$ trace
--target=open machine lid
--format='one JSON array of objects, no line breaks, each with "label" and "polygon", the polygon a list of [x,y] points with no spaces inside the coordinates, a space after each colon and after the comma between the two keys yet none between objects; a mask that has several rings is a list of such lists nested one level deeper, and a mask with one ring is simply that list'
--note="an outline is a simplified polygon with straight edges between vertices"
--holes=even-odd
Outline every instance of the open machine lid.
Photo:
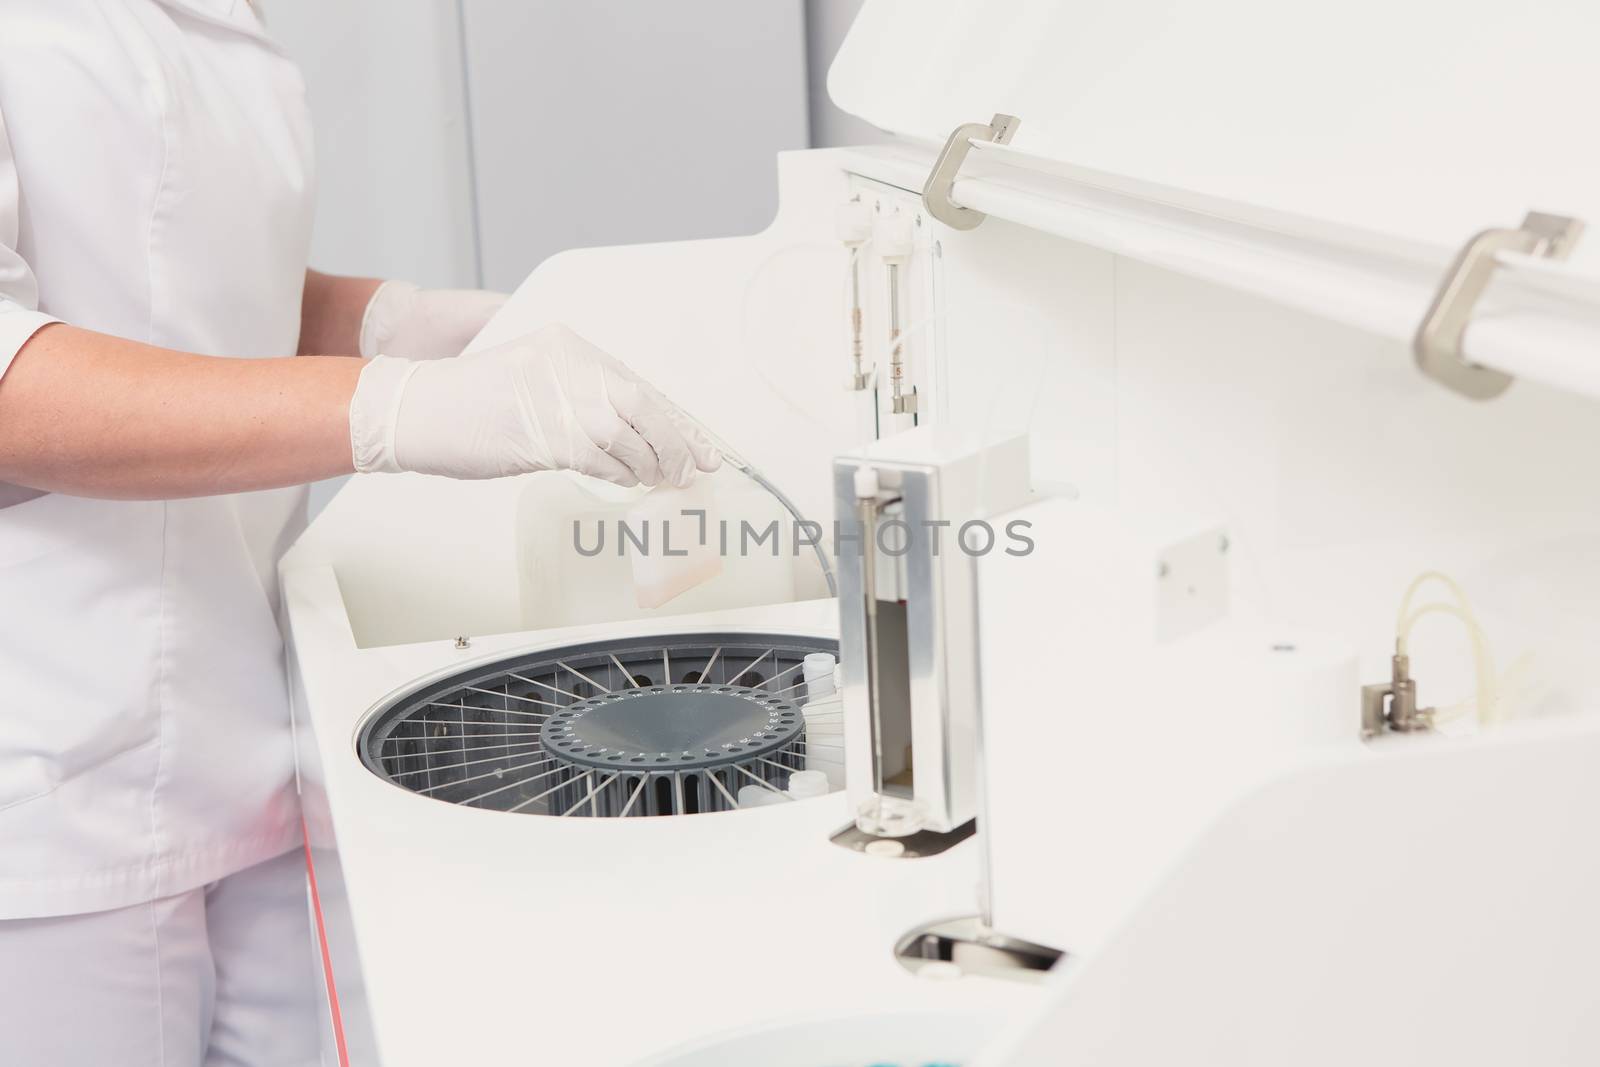
[{"label": "open machine lid", "polygon": [[[1022,119],[1010,148],[1033,157],[1412,241],[1453,248],[1485,226],[1515,225],[1529,209],[1600,220],[1600,144],[1585,116],[1600,95],[1600,8],[1584,0],[1351,0],[1335,5],[1302,5],[1263,0],[867,0],[829,73],[829,91],[838,106],[882,128],[915,138],[942,142],[957,125],[1005,113]],[[1600,241],[1590,235],[1569,262],[1587,275],[1600,276]]]}]

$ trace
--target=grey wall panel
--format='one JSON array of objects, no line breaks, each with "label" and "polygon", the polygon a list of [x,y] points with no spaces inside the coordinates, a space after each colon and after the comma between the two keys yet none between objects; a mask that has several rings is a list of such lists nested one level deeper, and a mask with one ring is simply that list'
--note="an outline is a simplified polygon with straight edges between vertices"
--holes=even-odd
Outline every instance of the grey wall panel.
[{"label": "grey wall panel", "polygon": [[808,63],[809,127],[812,147],[830,147],[879,143],[890,139],[882,131],[836,107],[828,96],[826,82],[828,69],[862,4],[862,0],[805,0]]},{"label": "grey wall panel", "polygon": [[318,196],[311,264],[329,272],[404,278],[426,285],[467,285],[474,279],[474,252],[457,18],[454,0],[266,0],[264,14],[271,33],[301,65],[313,114],[318,162]]},{"label": "grey wall panel", "polygon": [[759,231],[776,210],[775,153],[808,146],[805,30],[802,0],[594,0],[584,3],[463,1],[483,261],[487,285],[512,288],[541,260],[565,248],[730,235]]}]

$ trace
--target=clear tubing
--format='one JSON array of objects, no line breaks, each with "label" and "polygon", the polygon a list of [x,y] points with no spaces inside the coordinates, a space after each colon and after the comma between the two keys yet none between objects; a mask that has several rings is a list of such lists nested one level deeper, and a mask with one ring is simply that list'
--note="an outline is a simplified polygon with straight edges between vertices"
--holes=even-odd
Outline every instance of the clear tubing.
[{"label": "clear tubing", "polygon": [[[1481,724],[1491,724],[1501,717],[1498,681],[1487,640],[1462,587],[1453,579],[1440,571],[1426,571],[1416,577],[1410,584],[1403,595],[1397,619],[1395,645],[1397,655],[1408,656],[1411,633],[1420,620],[1430,615],[1441,614],[1455,618],[1463,624],[1470,640],[1475,674],[1476,693],[1473,701]],[[1418,591],[1429,582],[1444,585],[1455,603],[1432,602],[1413,609],[1412,605]],[[1436,710],[1437,717],[1448,720],[1463,712],[1467,702]]]},{"label": "clear tubing", "polygon": [[[794,503],[776,484],[771,481],[739,453],[697,419],[679,407],[678,412],[710,439],[728,464],[773,496],[801,528],[810,525]],[[835,574],[819,537],[811,543],[831,596],[837,597],[838,592]]]},{"label": "clear tubing", "polygon": [[1407,621],[1411,614],[1411,606],[1415,595],[1421,587],[1431,581],[1446,585],[1459,608],[1470,616],[1472,612],[1469,602],[1461,586],[1453,579],[1441,572],[1435,571],[1427,571],[1417,576],[1407,588],[1402,600],[1396,623],[1397,649],[1403,655],[1406,651],[1405,644],[1408,634]]},{"label": "clear tubing", "polygon": [[[725,461],[775,498],[800,527],[810,525],[794,503],[783,491],[723,439],[688,411],[668,400],[668,404],[676,415],[693,426],[709,439]],[[823,548],[820,537],[811,544],[831,595],[837,597],[837,583],[832,566]],[[776,393],[782,395],[774,384],[768,381]],[[807,416],[807,421],[816,421]]]},{"label": "clear tubing", "polygon": [[1402,620],[1396,643],[1401,655],[1405,655],[1411,631],[1422,618],[1434,614],[1443,614],[1456,618],[1465,626],[1470,640],[1476,678],[1476,698],[1478,717],[1481,724],[1491,724],[1499,719],[1498,697],[1493,663],[1483,631],[1470,611],[1452,604],[1432,603],[1413,610]]},{"label": "clear tubing", "polygon": [[[723,456],[738,470],[775,497],[800,527],[804,527],[807,523],[796,505],[782,490],[746,461],[724,450]],[[829,559],[818,538],[812,541],[812,547],[826,582],[830,595],[837,598],[838,592],[837,582]]]}]

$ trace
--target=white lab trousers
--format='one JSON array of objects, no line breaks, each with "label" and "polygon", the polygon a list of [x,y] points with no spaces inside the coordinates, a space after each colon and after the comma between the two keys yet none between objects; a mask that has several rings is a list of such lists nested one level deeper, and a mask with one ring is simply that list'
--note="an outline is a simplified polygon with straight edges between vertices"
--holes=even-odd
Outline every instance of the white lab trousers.
[{"label": "white lab trousers", "polygon": [[0,921],[0,1064],[32,1067],[311,1067],[318,1062],[318,1010],[302,851],[296,850],[199,888],[146,903],[89,914]]}]

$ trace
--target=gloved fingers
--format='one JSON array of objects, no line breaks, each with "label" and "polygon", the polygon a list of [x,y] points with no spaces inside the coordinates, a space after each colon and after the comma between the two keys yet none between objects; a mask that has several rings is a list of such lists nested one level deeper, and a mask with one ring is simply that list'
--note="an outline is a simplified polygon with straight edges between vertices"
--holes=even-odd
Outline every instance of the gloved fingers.
[{"label": "gloved fingers", "polygon": [[627,376],[632,380],[647,402],[670,419],[685,443],[694,465],[700,471],[709,473],[717,469],[721,462],[720,450],[716,447],[691,417],[653,386],[629,372]]},{"label": "gloved fingers", "polygon": [[360,328],[358,349],[366,359],[381,354],[417,361],[456,357],[508,300],[505,294],[480,290],[423,290],[409,283],[389,280],[378,287],[369,301]]},{"label": "gloved fingers", "polygon": [[686,443],[695,467],[699,470],[708,473],[717,469],[721,462],[720,451],[690,417],[651,384],[619,360],[568,331],[565,340],[580,342],[595,360],[610,371],[608,385],[614,405],[624,416],[637,425],[636,416],[650,409],[666,414],[678,431],[678,436]]},{"label": "gloved fingers", "polygon": [[654,450],[663,480],[676,487],[683,488],[691,484],[694,478],[696,463],[688,442],[677,423],[664,411],[650,410],[633,417],[632,425]]},{"label": "gloved fingers", "polygon": [[662,471],[656,450],[622,415],[613,410],[608,412],[597,412],[579,415],[579,423],[583,432],[597,449],[623,464],[640,484],[652,487],[661,481]]},{"label": "gloved fingers", "polygon": [[691,483],[698,463],[691,438],[704,436],[693,430],[687,419],[650,385],[620,366],[613,364],[614,373],[606,379],[606,392],[615,409],[650,443],[656,454],[663,477],[674,486],[685,487]]},{"label": "gloved fingers", "polygon": [[694,421],[674,407],[671,411],[671,416],[683,435],[695,466],[702,472],[709,473],[718,469],[722,461],[721,452]]},{"label": "gloved fingers", "polygon": [[630,467],[606,452],[592,445],[579,446],[573,455],[570,468],[578,473],[598,478],[626,488],[631,488],[639,484],[639,480]]},{"label": "gloved fingers", "polygon": [[506,294],[484,290],[423,291],[418,295],[426,314],[427,328],[418,332],[427,335],[436,347],[437,356],[456,356],[471,342],[508,299]]},{"label": "gloved fingers", "polygon": [[408,315],[420,290],[409,282],[390,280],[380,284],[368,300],[358,331],[357,349],[361,358],[372,359],[381,354],[399,358],[409,358],[408,353],[392,350],[397,332]]}]

